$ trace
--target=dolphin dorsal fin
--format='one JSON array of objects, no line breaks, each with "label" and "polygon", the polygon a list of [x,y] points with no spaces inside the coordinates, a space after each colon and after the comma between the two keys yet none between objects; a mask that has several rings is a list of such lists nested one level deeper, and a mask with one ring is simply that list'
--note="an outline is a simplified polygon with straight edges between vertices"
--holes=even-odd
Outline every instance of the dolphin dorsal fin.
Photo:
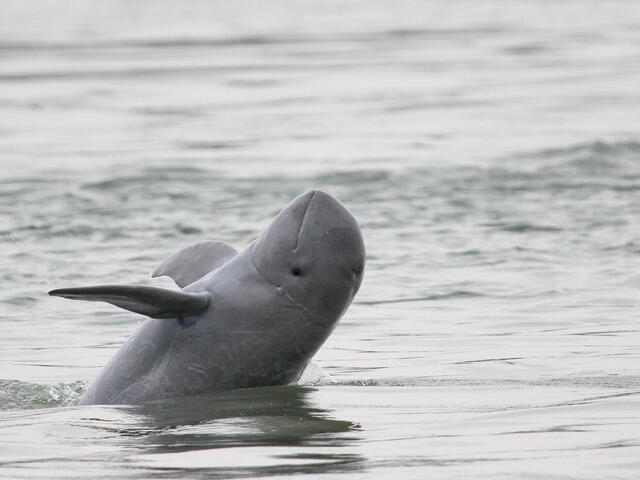
[{"label": "dolphin dorsal fin", "polygon": [[152,274],[152,277],[156,277],[166,275],[172,278],[178,286],[182,288],[194,282],[213,270],[221,266],[235,256],[237,252],[234,248],[222,241],[207,241],[195,244],[179,251],[160,264]]},{"label": "dolphin dorsal fin", "polygon": [[210,302],[210,295],[206,293],[189,293],[153,287],[141,286],[105,285],[84,287],[56,289],[48,292],[50,296],[57,296],[70,299],[106,302],[127,310],[154,318],[176,318],[180,320],[188,316],[199,314],[206,310]]}]

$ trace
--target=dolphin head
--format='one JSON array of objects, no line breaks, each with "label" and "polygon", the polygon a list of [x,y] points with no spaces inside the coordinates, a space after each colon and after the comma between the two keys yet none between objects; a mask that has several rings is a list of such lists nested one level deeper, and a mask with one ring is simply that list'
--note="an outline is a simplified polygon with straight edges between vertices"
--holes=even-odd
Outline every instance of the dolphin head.
[{"label": "dolphin head", "polygon": [[311,190],[298,197],[285,207],[254,243],[252,249],[254,265],[260,275],[275,286],[284,295],[301,309],[322,319],[324,323],[330,324],[340,318],[351,302],[362,282],[365,260],[365,249],[361,232],[354,217],[333,196],[318,190]]}]

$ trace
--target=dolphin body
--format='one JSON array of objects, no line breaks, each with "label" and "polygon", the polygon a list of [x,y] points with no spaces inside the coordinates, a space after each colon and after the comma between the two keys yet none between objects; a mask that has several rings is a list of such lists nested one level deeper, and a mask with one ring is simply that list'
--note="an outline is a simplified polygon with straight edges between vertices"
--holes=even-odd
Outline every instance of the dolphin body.
[{"label": "dolphin body", "polygon": [[79,404],[137,404],[159,399],[250,387],[287,384],[297,380],[311,359],[333,330],[360,287],[364,271],[365,251],[362,235],[355,219],[335,198],[321,191],[313,190],[298,197],[282,210],[262,234],[239,253],[223,242],[213,241],[196,244],[178,252],[159,266],[152,276],[168,275],[181,287],[181,291],[150,287],[109,285],[51,290],[48,294],[67,298],[107,302],[125,309],[151,317],[125,342],[80,400]]}]

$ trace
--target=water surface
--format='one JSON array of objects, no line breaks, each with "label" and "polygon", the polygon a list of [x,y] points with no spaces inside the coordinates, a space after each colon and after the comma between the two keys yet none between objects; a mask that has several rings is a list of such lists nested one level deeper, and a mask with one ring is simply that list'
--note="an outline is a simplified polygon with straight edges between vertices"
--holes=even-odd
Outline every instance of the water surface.
[{"label": "water surface", "polygon": [[[0,17],[0,449],[0,476],[10,478],[230,478],[301,476],[308,478],[635,478],[640,468],[640,329],[638,325],[640,253],[640,17],[634,1],[541,1],[315,2],[281,2],[111,2],[107,3],[7,2]],[[69,302],[45,296],[49,288],[119,282],[170,287],[169,279],[151,279],[148,274],[172,252],[204,239],[222,239],[239,248],[252,240],[287,202],[308,188],[323,188],[341,200],[358,219],[369,251],[364,282],[357,299],[315,359],[334,381],[232,392],[138,406],[75,407],[72,403],[140,321],[135,315],[98,303]]]}]

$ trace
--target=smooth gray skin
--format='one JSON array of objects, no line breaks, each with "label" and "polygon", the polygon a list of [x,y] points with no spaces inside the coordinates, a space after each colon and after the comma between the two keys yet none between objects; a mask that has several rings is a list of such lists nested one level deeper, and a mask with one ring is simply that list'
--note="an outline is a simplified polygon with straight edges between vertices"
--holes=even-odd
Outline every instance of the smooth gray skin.
[{"label": "smooth gray skin", "polygon": [[[164,319],[148,319],[123,345],[80,400],[79,404],[134,404],[159,399],[241,388],[286,384],[296,381],[311,359],[333,330],[360,287],[364,270],[365,250],[360,230],[354,218],[338,201],[326,193],[315,190],[301,195],[285,208],[255,241],[225,263],[184,288],[185,293],[149,287],[131,287],[109,286],[54,290],[49,294],[79,299],[106,301],[136,312]],[[188,281],[184,265],[201,265],[205,259],[189,258],[190,251],[200,249],[195,246],[185,249],[163,263],[155,274],[170,274],[179,283]],[[170,267],[181,259],[186,259],[180,266]]]}]

